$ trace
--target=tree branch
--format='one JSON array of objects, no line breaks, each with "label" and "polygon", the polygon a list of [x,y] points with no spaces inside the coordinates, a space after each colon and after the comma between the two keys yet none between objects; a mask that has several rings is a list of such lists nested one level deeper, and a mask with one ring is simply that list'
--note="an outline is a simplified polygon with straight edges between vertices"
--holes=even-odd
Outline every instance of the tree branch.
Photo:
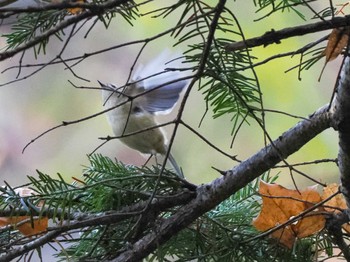
[{"label": "tree branch", "polygon": [[347,56],[344,60],[341,71],[338,81],[337,88],[335,96],[331,110],[334,112],[334,128],[338,130],[339,134],[339,144],[338,163],[340,174],[340,178],[342,187],[341,190],[345,198],[348,208],[350,208],[350,73],[350,57]]},{"label": "tree branch", "polygon": [[[348,209],[350,208],[350,73],[349,75],[350,69],[349,44],[346,54],[347,56],[344,58],[340,73],[336,87],[336,91],[331,110],[334,112],[334,127],[338,130],[339,140],[338,165],[339,166],[341,185],[341,191],[346,201]],[[334,241],[342,252],[347,261],[350,261],[350,252],[348,244],[344,240],[342,230],[342,224],[343,224],[349,221],[348,212],[343,212],[343,213],[334,215],[331,221],[328,222],[327,227]]]},{"label": "tree branch", "polygon": [[233,51],[245,48],[257,47],[263,45],[264,47],[274,43],[279,44],[281,40],[297,36],[318,32],[330,29],[337,28],[350,25],[350,15],[342,17],[335,17],[332,19],[304,25],[287,28],[281,30],[275,31],[273,28],[271,31],[267,32],[261,36],[248,39],[247,40],[233,43],[227,45],[226,48],[227,51]]},{"label": "tree branch", "polygon": [[225,175],[215,180],[211,183],[200,186],[197,191],[197,197],[187,204],[182,207],[173,215],[166,219],[155,227],[150,233],[136,242],[126,251],[113,260],[114,262],[121,261],[138,261],[145,257],[166,241],[193,222],[199,217],[242,188],[248,183],[255,179],[274,166],[279,162],[295,152],[321,132],[330,127],[331,120],[331,115],[327,110],[328,106],[324,106],[308,119],[300,122],[294,127],[283,134],[271,144],[263,148],[257,153],[240,164],[231,170],[227,171]]},{"label": "tree branch", "polygon": [[326,227],[331,236],[333,241],[338,247],[342,252],[344,257],[347,261],[350,261],[350,250],[348,245],[344,239],[343,237],[342,226],[345,223],[349,222],[349,216],[347,210],[343,212],[337,213],[333,213],[331,218],[327,219]]},{"label": "tree branch", "polygon": [[109,0],[101,5],[92,12],[91,10],[87,10],[80,14],[73,17],[67,19],[60,23],[56,26],[36,37],[12,50],[6,51],[0,53],[0,62],[8,58],[12,57],[16,54],[32,47],[56,33],[71,25],[75,24],[81,21],[103,13],[109,9],[117,6],[132,1],[130,0]]},{"label": "tree branch", "polygon": [[59,236],[62,232],[63,231],[57,230],[56,231],[52,231],[30,242],[19,247],[20,248],[13,249],[7,253],[1,256],[0,257],[0,262],[7,262],[12,260],[13,259],[34,249],[44,245],[53,239]]},{"label": "tree branch", "polygon": [[[57,237],[63,233],[75,229],[80,229],[86,227],[93,226],[114,224],[139,214],[144,214],[147,206],[147,213],[157,212],[167,210],[176,206],[180,206],[185,204],[195,197],[195,193],[187,189],[176,195],[170,196],[167,198],[154,198],[152,202],[146,201],[141,201],[130,206],[127,206],[117,211],[89,214],[78,212],[70,214],[64,214],[68,219],[68,217],[73,221],[67,221],[61,225],[48,228],[49,232],[45,233],[43,236],[36,239],[23,246],[13,249],[9,252],[0,256],[0,261],[9,261],[26,253],[38,247],[46,244],[54,238]],[[55,211],[54,208],[43,212],[43,215],[49,215],[53,216]],[[11,215],[11,209],[8,213],[3,210],[2,215]],[[28,213],[19,210],[17,211],[24,215]],[[56,218],[57,214],[55,214]]]}]

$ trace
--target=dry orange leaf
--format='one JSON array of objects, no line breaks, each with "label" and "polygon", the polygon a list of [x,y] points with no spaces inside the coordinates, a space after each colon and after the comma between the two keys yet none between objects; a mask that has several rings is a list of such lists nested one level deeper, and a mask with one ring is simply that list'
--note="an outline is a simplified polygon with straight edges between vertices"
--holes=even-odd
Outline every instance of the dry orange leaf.
[{"label": "dry orange leaf", "polygon": [[331,33],[328,39],[328,42],[326,48],[323,53],[326,57],[326,63],[333,60],[339,56],[344,48],[346,47],[349,39],[350,28],[348,27],[343,27],[339,28],[334,28]]},{"label": "dry orange leaf", "polygon": [[[329,212],[342,212],[338,209],[347,209],[346,201],[345,200],[342,194],[337,194],[337,195],[330,199],[330,200],[324,203],[328,207],[324,207],[325,210]],[[322,200],[323,200],[334,194],[338,192],[339,186],[338,184],[334,183],[332,183],[323,189]],[[348,223],[343,225],[343,229],[350,233],[350,224]]]},{"label": "dry orange leaf", "polygon": [[[74,15],[81,13],[83,10],[83,8],[77,7],[75,8],[67,8],[68,13]],[[83,3],[86,1],[84,0],[68,0],[68,2]],[[51,0],[51,3],[56,3],[56,4],[64,2],[65,1],[59,0]]]},{"label": "dry orange leaf", "polygon": [[[75,8],[68,8],[67,10],[70,14],[75,15],[81,13],[83,10],[83,8],[77,7]],[[86,1],[84,0],[76,0],[71,2],[79,3],[83,3]]]},{"label": "dry orange leaf", "polygon": [[[29,216],[18,216],[16,217],[0,217],[0,226],[5,226],[10,225],[14,226],[14,228],[18,229],[23,235],[27,236],[31,236],[43,232],[47,229],[48,225],[48,219],[47,217],[37,218],[39,219],[34,219],[32,223]],[[20,222],[25,220],[29,220],[21,224]]]},{"label": "dry orange leaf", "polygon": [[326,47],[322,54],[326,56],[326,60],[324,65],[321,71],[318,81],[320,81],[322,75],[327,63],[333,60],[339,56],[343,50],[347,45],[349,40],[350,28],[350,27],[341,27],[339,28],[334,28],[328,38],[328,42]]},{"label": "dry orange leaf", "polygon": [[[46,230],[48,226],[48,218],[46,217],[37,218],[32,221],[30,220],[30,216],[15,216],[11,217],[0,217],[0,227],[11,225],[13,226],[20,231],[23,235],[27,236],[31,236],[42,232]],[[23,188],[19,188],[15,189],[15,191],[19,196],[24,197],[30,196],[35,194],[35,191],[32,190],[28,188],[22,187]],[[21,222],[25,220],[29,220],[28,221],[21,223]],[[39,206],[43,205],[42,204],[41,202]]]},{"label": "dry orange leaf", "polygon": [[[347,208],[345,200],[342,194],[337,194],[336,196],[332,198],[323,205],[328,206],[324,208],[324,209],[329,212],[339,212],[338,208],[342,209],[346,209]],[[339,189],[339,185],[335,183],[331,183],[333,184],[330,184],[326,187],[324,187],[322,196],[322,200],[323,200],[336,193]],[[336,208],[331,208],[334,207]]]},{"label": "dry orange leaf", "polygon": [[[290,219],[298,215],[315,204],[321,201],[321,198],[315,187],[309,187],[305,190],[299,193],[297,190],[289,190],[278,184],[269,184],[262,181],[260,183],[259,193],[262,195],[262,208],[260,214],[253,220],[253,226],[260,231],[265,231],[275,227],[284,223]],[[279,240],[282,244],[289,248],[292,248],[296,238],[303,238],[314,234],[322,229],[325,224],[325,217],[317,214],[318,210],[307,213],[307,216],[306,216],[292,224],[288,225],[283,228],[273,232],[270,236]]]}]

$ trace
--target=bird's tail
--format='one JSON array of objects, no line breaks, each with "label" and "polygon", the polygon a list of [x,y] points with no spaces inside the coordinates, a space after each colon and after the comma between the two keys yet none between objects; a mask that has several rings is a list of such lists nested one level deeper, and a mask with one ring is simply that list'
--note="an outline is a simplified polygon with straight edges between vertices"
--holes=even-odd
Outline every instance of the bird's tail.
[{"label": "bird's tail", "polygon": [[168,158],[168,159],[175,170],[177,174],[180,178],[184,178],[184,177],[183,173],[181,169],[177,163],[175,159],[172,155],[173,154],[169,153]]}]

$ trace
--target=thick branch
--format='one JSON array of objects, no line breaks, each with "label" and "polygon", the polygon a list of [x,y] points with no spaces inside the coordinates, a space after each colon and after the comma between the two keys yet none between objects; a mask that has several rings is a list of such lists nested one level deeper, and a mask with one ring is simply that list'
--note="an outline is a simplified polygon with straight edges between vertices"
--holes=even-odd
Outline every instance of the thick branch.
[{"label": "thick branch", "polygon": [[[332,107],[332,111],[334,112],[334,127],[338,129],[339,137],[339,141],[338,164],[340,173],[341,187],[341,191],[346,201],[348,209],[350,208],[350,57],[348,56],[344,59],[343,63],[338,81],[336,93]],[[342,224],[349,221],[349,217],[347,217],[347,221],[341,218],[347,216],[349,212],[344,212],[341,217],[335,215],[332,220],[328,223],[329,233],[333,236],[333,240],[343,252],[345,258],[350,262],[350,253],[348,245],[343,239],[342,228]]]},{"label": "thick branch", "polygon": [[334,124],[339,133],[339,145],[338,162],[341,182],[342,188],[341,190],[346,200],[348,208],[350,208],[350,57],[346,57],[342,67],[340,76],[338,80],[337,91],[332,108],[334,112]]},{"label": "thick branch", "polygon": [[330,127],[330,113],[327,112],[327,105],[315,113],[310,119],[301,121],[297,125],[286,132],[271,144],[262,149],[257,153],[231,170],[227,171],[225,175],[213,181],[212,183],[203,185],[197,189],[197,197],[189,203],[180,208],[174,215],[166,219],[158,225],[147,235],[135,243],[126,251],[116,258],[114,261],[138,261],[145,257],[156,249],[160,245],[164,243],[174,235],[189,225],[199,217],[242,188],[247,184],[267,171],[279,162],[295,152],[321,132]]},{"label": "thick branch", "polygon": [[276,31],[272,29],[271,31],[267,32],[261,36],[252,38],[247,40],[233,43],[226,46],[227,51],[233,51],[245,48],[249,48],[263,45],[264,46],[275,43],[279,44],[282,39],[286,39],[292,37],[313,33],[335,28],[346,26],[350,26],[350,15],[342,17],[334,17],[333,19],[304,25],[287,28],[280,30]]},{"label": "thick branch", "polygon": [[339,248],[343,253],[344,258],[348,261],[350,261],[350,250],[347,243],[346,242],[343,237],[342,226],[344,223],[348,223],[349,219],[348,212],[345,210],[344,212],[336,213],[333,214],[327,221],[326,227],[328,231],[331,236],[333,241]]}]

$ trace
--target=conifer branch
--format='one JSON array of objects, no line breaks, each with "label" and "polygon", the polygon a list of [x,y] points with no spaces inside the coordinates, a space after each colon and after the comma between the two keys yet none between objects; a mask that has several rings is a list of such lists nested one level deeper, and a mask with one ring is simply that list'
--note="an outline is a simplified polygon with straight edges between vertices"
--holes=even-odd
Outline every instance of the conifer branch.
[{"label": "conifer branch", "polygon": [[126,261],[136,261],[143,258],[153,251],[160,245],[166,242],[170,237],[175,235],[205,213],[258,177],[284,159],[298,150],[321,132],[330,127],[331,123],[331,114],[327,112],[328,104],[313,114],[308,120],[304,120],[280,136],[277,140],[273,141],[273,147],[271,144],[261,150],[232,169],[227,171],[225,175],[208,184],[200,186],[197,190],[197,197],[189,203],[181,207],[175,214],[168,218],[158,225],[147,235],[136,242],[126,251],[113,260],[113,262]]}]

